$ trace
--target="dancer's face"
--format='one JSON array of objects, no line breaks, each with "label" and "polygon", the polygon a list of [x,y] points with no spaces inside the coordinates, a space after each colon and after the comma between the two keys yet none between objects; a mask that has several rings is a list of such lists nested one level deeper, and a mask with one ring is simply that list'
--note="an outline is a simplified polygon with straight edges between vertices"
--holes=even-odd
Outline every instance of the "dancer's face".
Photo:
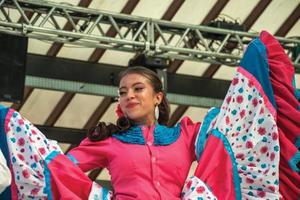
[{"label": "dancer's face", "polygon": [[133,74],[128,74],[123,77],[120,82],[119,89],[119,101],[121,109],[126,116],[138,124],[149,125],[153,125],[155,122],[155,117],[154,112],[155,106],[160,104],[163,96],[163,92],[156,93],[153,88],[149,80],[145,77],[139,74]]}]

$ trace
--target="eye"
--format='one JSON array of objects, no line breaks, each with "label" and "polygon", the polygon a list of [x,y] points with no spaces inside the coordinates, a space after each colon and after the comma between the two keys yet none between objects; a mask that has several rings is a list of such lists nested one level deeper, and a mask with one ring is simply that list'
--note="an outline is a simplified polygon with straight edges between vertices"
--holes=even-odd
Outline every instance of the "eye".
[{"label": "eye", "polygon": [[123,96],[126,95],[127,92],[125,91],[119,91],[119,96]]},{"label": "eye", "polygon": [[141,92],[144,88],[145,87],[137,87],[133,89],[137,92]]}]

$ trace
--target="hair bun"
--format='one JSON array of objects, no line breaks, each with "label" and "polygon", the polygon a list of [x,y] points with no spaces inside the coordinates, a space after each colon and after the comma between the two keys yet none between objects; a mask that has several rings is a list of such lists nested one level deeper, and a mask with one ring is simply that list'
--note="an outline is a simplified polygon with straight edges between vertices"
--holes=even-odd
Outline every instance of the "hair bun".
[{"label": "hair bun", "polygon": [[100,122],[95,126],[97,127],[94,127],[90,128],[88,132],[88,136],[91,141],[95,141],[102,140],[108,137],[109,133],[109,131],[106,127],[106,124],[104,122]]},{"label": "hair bun", "polygon": [[123,131],[129,129],[131,127],[131,123],[129,119],[127,117],[123,116],[119,118],[118,118],[117,122],[117,126],[119,129],[119,131]]}]

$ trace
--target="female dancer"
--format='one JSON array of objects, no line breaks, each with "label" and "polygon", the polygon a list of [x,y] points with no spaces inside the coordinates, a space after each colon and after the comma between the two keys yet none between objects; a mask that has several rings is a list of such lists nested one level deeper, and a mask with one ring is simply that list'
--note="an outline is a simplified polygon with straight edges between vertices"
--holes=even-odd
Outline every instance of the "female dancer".
[{"label": "female dancer", "polygon": [[[259,37],[250,44],[220,109],[214,108],[210,110],[202,123],[194,123],[186,116],[174,127],[167,127],[169,107],[160,81],[152,71],[141,67],[129,68],[121,74],[119,89],[119,112],[120,116],[116,125],[99,124],[78,147],[74,149],[66,156],[62,154],[57,144],[47,139],[29,122],[13,110],[1,107],[3,130],[2,139],[1,146],[11,164],[12,173],[14,177],[12,186],[5,191],[5,195],[15,199],[110,199],[196,199],[200,198],[215,199],[251,199],[255,198],[276,199],[283,197],[287,199],[296,199],[300,197],[300,179],[297,163],[300,158],[298,150],[300,129],[300,117],[299,106],[292,83],[293,79],[293,67],[277,41],[264,31]],[[100,167],[107,167],[112,177],[113,191],[108,191],[87,178],[83,172]],[[191,163],[195,158],[199,161],[194,177],[186,179]],[[294,113],[292,118],[287,112]]]}]

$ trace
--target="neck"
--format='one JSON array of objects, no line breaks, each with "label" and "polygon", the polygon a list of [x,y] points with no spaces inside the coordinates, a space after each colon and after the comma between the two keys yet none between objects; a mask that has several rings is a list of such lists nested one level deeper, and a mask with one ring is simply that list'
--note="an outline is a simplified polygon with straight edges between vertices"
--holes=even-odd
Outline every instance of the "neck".
[{"label": "neck", "polygon": [[137,126],[138,125],[146,126],[150,127],[154,125],[156,121],[155,119],[146,119],[142,120],[138,120],[134,122]]}]

